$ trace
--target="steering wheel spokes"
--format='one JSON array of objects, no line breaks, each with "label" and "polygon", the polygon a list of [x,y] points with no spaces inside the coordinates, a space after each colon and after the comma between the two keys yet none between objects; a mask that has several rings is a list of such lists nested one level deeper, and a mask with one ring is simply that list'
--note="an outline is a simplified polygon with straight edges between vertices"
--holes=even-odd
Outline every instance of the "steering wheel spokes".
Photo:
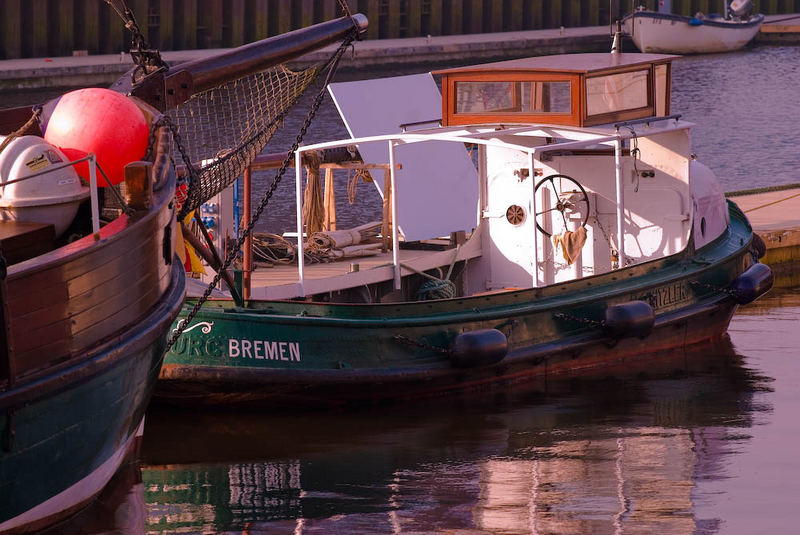
[{"label": "steering wheel spokes", "polygon": [[573,213],[583,214],[581,226],[585,226],[588,220],[590,209],[589,199],[583,186],[576,180],[569,176],[561,174],[553,174],[542,179],[536,184],[534,194],[537,194],[540,188],[544,188],[543,200],[549,207],[535,213],[537,229],[549,238],[552,234],[544,229],[543,224],[547,215],[555,211],[560,212],[563,223],[563,230],[559,234],[569,229],[567,216]]}]

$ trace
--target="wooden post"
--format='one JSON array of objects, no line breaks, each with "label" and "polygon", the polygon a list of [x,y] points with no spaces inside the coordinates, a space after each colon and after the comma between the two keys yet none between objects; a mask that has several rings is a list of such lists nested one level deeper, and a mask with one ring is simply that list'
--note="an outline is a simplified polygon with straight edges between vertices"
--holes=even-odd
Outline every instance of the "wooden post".
[{"label": "wooden post", "polygon": [[[324,1],[321,7],[321,13],[319,13],[318,20],[321,21],[327,21],[336,18],[341,15],[338,2],[335,0],[324,0]],[[373,20],[368,18],[371,27],[372,21]]]},{"label": "wooden post", "polygon": [[51,53],[48,46],[50,33],[54,30],[53,21],[48,19],[47,14],[50,13],[47,0],[31,0],[27,3],[31,5],[33,13],[37,13],[43,15],[32,25],[31,40],[31,52],[34,57],[46,57]]},{"label": "wooden post", "polygon": [[228,41],[222,44],[226,47],[233,47],[240,46],[246,43],[245,34],[245,22],[246,18],[245,11],[245,0],[230,0],[229,5],[228,17],[229,35]]},{"label": "wooden post", "polygon": [[543,4],[544,0],[532,0],[525,15],[525,29],[544,29],[544,8]]},{"label": "wooden post", "polygon": [[198,14],[198,26],[204,29],[204,42],[198,42],[198,46],[202,48],[218,48],[222,46],[222,35],[223,7],[221,3],[207,0],[203,3],[203,7]]},{"label": "wooden post", "polygon": [[562,22],[562,0],[552,0],[544,3],[543,16],[543,20],[544,28],[557,28],[561,26]]},{"label": "wooden post", "polygon": [[466,0],[467,2],[468,16],[468,24],[469,24],[467,33],[479,33],[483,32],[483,0]]},{"label": "wooden post", "polygon": [[487,24],[484,25],[484,31],[489,32],[500,32],[504,31],[504,22],[503,18],[504,4],[503,2],[490,2],[488,7],[489,11],[485,14],[488,15],[488,19]]},{"label": "wooden post", "polygon": [[198,47],[197,38],[197,29],[198,23],[197,2],[194,0],[190,0],[182,2],[183,9],[180,15],[182,20],[182,34],[179,36],[181,43],[180,49],[194,49]]},{"label": "wooden post", "polygon": [[145,211],[150,209],[153,205],[152,168],[152,163],[144,161],[130,162],[124,167],[125,193],[125,201],[128,206],[134,210],[139,211]]},{"label": "wooden post", "polygon": [[253,34],[248,36],[248,41],[255,41],[263,39],[269,36],[269,13],[268,0],[254,0],[253,27]]},{"label": "wooden post", "polygon": [[73,52],[74,46],[75,25],[74,22],[74,0],[60,0],[58,3],[58,9],[57,14],[53,14],[57,17],[56,40],[54,52],[60,56],[71,56]]},{"label": "wooden post", "polygon": [[[243,296],[245,300],[250,299],[251,291],[251,279],[253,268],[253,247],[252,232],[249,232],[244,242],[243,259]],[[251,215],[251,187],[252,181],[251,176],[252,170],[248,167],[244,172],[243,181],[243,214],[242,218],[249,230]]]},{"label": "wooden post", "polygon": [[[83,46],[88,50],[90,54],[96,54],[100,52],[100,33],[99,26],[101,5],[96,2],[84,2],[83,8],[84,8],[82,19],[77,22],[83,27]],[[107,6],[102,6],[104,10]]]},{"label": "wooden post", "polygon": [[276,15],[278,20],[277,27],[277,33],[280,34],[286,33],[292,30],[292,0],[278,0],[278,7]]},{"label": "wooden post", "polygon": [[566,20],[561,23],[565,26],[574,27],[581,25],[582,11],[582,0],[566,0],[566,8],[568,12]]},{"label": "wooden post", "polygon": [[333,169],[326,166],[325,173],[324,198],[324,231],[336,230],[336,216],[335,195],[333,175]]},{"label": "wooden post", "polygon": [[385,35],[382,35],[383,38],[397,38],[401,37],[400,24],[400,0],[385,0],[388,4],[388,22]]},{"label": "wooden post", "polygon": [[366,37],[368,39],[378,39],[380,35],[379,6],[380,0],[366,0],[366,5],[360,9],[367,17],[369,21]]},{"label": "wooden post", "polygon": [[511,0],[508,2],[509,6],[507,12],[508,18],[505,22],[505,31],[519,31],[525,29],[525,22],[523,0]]},{"label": "wooden post", "polygon": [[301,0],[300,9],[300,18],[298,27],[303,28],[310,26],[314,24],[314,4],[313,0]]},{"label": "wooden post", "polygon": [[[159,18],[158,41],[157,48],[164,49],[173,49],[175,45],[174,38],[175,32],[174,0],[159,0]],[[156,46],[152,42],[150,46]]]},{"label": "wooden post", "polygon": [[382,252],[386,253],[389,249],[391,242],[391,238],[392,214],[391,210],[392,202],[392,193],[391,170],[387,167],[384,171],[383,190],[382,219],[381,236],[382,234]]},{"label": "wooden post", "polygon": [[427,15],[428,19],[427,26],[427,34],[438,36],[444,34],[443,29],[444,18],[442,2],[430,2],[429,7],[430,11]]},{"label": "wooden post", "polygon": [[451,5],[452,5],[451,9],[447,12],[443,27],[444,29],[444,33],[450,35],[459,35],[464,33],[464,8],[463,4],[464,0],[452,0]]},{"label": "wooden post", "polygon": [[406,33],[406,37],[417,37],[422,35],[422,0],[408,0],[406,4],[407,15],[406,18],[407,22]]},{"label": "wooden post", "polygon": [[4,10],[0,19],[0,37],[2,45],[2,56],[6,59],[20,58],[22,55],[22,0],[6,0],[3,4]]},{"label": "wooden post", "polygon": [[583,23],[589,26],[595,26],[600,25],[600,0],[588,0],[584,18]]}]

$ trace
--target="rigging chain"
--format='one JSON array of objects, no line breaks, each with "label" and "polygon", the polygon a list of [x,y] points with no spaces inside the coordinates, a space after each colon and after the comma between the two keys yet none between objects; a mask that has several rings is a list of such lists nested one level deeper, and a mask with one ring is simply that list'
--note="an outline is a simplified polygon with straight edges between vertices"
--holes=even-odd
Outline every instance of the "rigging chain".
[{"label": "rigging chain", "polygon": [[165,353],[168,352],[208,298],[221,279],[223,271],[227,270],[242,247],[247,237],[251,234],[255,224],[259,219],[279,184],[296,151],[299,147],[315,115],[321,104],[327,87],[335,74],[340,58],[351,45],[357,34],[357,30],[353,30],[344,40],[334,54],[329,63],[328,70],[325,80],[320,90],[314,98],[311,108],[302,126],[294,143],[288,152],[273,180],[263,197],[257,209],[253,215],[233,248],[229,251],[223,264],[217,272],[214,278],[187,316],[179,322],[165,348]]}]

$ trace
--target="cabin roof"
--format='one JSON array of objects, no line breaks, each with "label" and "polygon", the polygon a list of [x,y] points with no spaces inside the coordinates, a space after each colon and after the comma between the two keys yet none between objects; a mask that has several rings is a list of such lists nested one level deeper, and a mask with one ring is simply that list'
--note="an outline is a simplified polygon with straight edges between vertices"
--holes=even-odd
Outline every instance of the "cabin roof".
[{"label": "cabin roof", "polygon": [[589,73],[671,60],[680,56],[660,54],[628,53],[584,53],[541,56],[496,62],[434,71],[433,74],[445,74],[496,71],[500,72],[521,71],[530,71],[564,73]]}]

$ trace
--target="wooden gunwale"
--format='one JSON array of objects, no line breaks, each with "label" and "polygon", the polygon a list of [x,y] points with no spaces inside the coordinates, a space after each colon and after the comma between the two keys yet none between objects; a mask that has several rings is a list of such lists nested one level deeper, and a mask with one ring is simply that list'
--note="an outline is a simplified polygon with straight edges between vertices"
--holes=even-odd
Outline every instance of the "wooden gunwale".
[{"label": "wooden gunwale", "polygon": [[30,380],[57,370],[84,356],[86,351],[103,342],[120,336],[154,307],[173,281],[171,275],[173,258],[164,256],[164,240],[169,239],[172,244],[174,177],[156,184],[153,209],[127,215],[123,214],[100,230],[99,241],[90,235],[58,249],[9,267],[7,281],[7,294],[9,345],[13,353],[15,376],[11,382]]},{"label": "wooden gunwale", "polygon": [[174,319],[182,305],[185,286],[185,276],[182,265],[174,261],[171,267],[170,286],[159,302],[158,306],[154,308],[132,328],[128,326],[127,332],[100,342],[86,352],[80,360],[67,362],[52,366],[46,376],[32,377],[25,378],[25,382],[16,384],[13,390],[0,391],[0,411],[30,403],[49,395],[66,389],[79,382],[86,381],[114,366],[122,360],[127,359],[156,343],[166,344],[166,338],[161,338],[167,327]]}]

